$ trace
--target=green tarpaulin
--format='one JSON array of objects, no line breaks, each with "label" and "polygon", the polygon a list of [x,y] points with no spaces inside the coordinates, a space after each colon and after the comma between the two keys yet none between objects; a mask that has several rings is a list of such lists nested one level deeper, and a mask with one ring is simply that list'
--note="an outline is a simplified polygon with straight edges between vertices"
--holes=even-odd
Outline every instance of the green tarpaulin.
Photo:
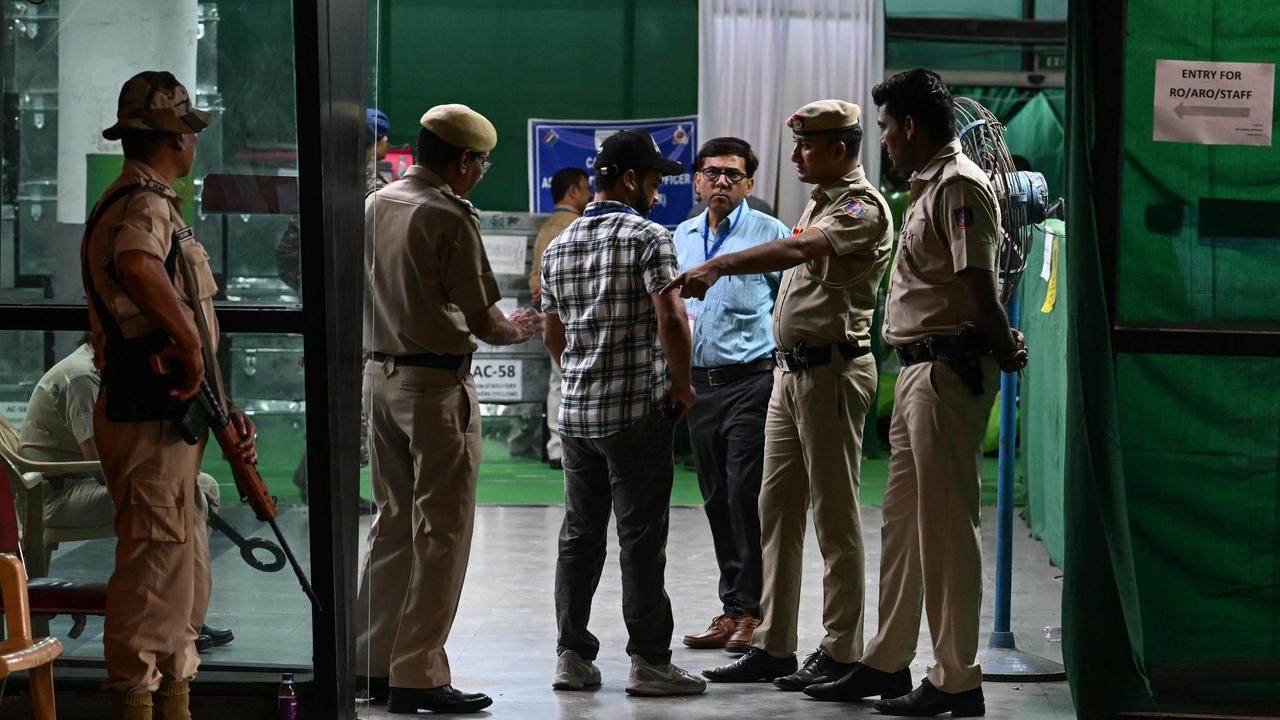
[{"label": "green tarpaulin", "polygon": [[1062,309],[1068,314],[1064,360],[1066,394],[1064,520],[1063,653],[1077,714],[1082,718],[1102,718],[1145,704],[1150,696],[1143,659],[1143,630],[1128,522],[1116,407],[1116,390],[1099,252],[1096,203],[1115,202],[1114,198],[1094,198],[1093,158],[1099,125],[1116,120],[1110,108],[1097,105],[1093,90],[1099,74],[1115,72],[1115,67],[1097,67],[1093,45],[1098,30],[1094,26],[1095,6],[1108,0],[1075,0],[1068,9],[1067,202],[1071,249],[1064,257],[1065,280],[1072,288]]}]

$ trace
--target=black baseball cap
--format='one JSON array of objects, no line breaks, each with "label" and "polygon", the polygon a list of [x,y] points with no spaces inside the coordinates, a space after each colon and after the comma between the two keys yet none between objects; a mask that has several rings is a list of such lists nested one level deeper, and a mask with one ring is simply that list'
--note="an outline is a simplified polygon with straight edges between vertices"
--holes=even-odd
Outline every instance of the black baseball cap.
[{"label": "black baseball cap", "polygon": [[616,132],[604,140],[594,163],[595,172],[600,175],[620,175],[629,169],[636,170],[658,169],[664,175],[680,175],[686,170],[682,163],[668,159],[659,152],[650,134],[641,128]]}]

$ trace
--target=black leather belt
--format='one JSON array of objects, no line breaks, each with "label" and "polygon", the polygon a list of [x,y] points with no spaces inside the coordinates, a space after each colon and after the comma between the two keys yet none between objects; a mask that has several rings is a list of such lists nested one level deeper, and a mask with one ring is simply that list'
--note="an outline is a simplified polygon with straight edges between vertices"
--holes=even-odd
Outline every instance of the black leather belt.
[{"label": "black leather belt", "polygon": [[395,355],[377,352],[368,352],[366,358],[378,362],[384,362],[392,359],[396,365],[400,366],[434,368],[438,369],[457,370],[469,359],[470,355],[440,354],[427,353],[417,354]]},{"label": "black leather belt", "polygon": [[809,347],[800,341],[791,351],[774,349],[772,356],[775,366],[786,372],[795,372],[824,366],[830,364],[833,358],[833,347],[846,362],[871,352],[870,347],[844,342],[828,345]]},{"label": "black leather belt", "polygon": [[771,371],[774,366],[774,361],[770,358],[765,358],[747,363],[709,368],[691,368],[691,377],[693,382],[713,386],[720,386],[729,384],[744,377]]},{"label": "black leather belt", "polygon": [[934,335],[912,344],[893,347],[901,367],[942,359],[957,353],[973,353],[980,355],[992,352],[985,341],[972,331],[961,331],[963,332],[947,335]]}]

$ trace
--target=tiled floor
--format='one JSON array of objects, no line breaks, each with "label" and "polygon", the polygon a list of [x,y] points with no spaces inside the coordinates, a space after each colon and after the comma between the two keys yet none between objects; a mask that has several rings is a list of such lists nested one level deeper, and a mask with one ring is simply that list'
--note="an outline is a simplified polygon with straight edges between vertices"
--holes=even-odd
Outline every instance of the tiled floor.
[{"label": "tiled floor", "polygon": [[[496,700],[487,715],[494,718],[556,718],[560,720],[610,718],[844,718],[876,715],[869,706],[820,703],[764,685],[711,685],[704,696],[678,699],[632,699],[623,693],[628,667],[625,630],[621,618],[617,547],[613,544],[593,610],[592,630],[602,641],[599,662],[605,685],[596,692],[562,693],[549,688],[554,659],[555,628],[551,593],[556,541],[562,509],[489,507],[480,509],[470,570],[459,615],[448,645],[455,685],[465,690],[486,692]],[[720,651],[691,651],[679,644],[681,634],[702,630],[718,609],[715,563],[704,514],[698,508],[674,508],[668,550],[667,586],[676,619],[674,662],[694,672],[726,661],[730,657]],[[1023,648],[1060,661],[1059,645],[1044,641],[1044,627],[1059,625],[1059,582],[1040,545],[1029,537],[1020,521],[1015,528],[1014,630]],[[988,717],[1034,720],[1074,717],[1067,683],[986,684]],[[821,562],[811,529],[806,545],[806,562],[801,609],[801,653],[815,647],[820,636]],[[874,598],[879,557],[880,509],[863,508],[868,569],[868,598]],[[361,707],[361,718],[391,718],[383,709]],[[866,610],[868,634],[877,625],[874,600]],[[918,679],[930,659],[923,654],[911,668]],[[985,531],[986,558],[994,558],[993,532]],[[984,634],[992,623],[989,591]],[[929,648],[927,628],[921,637],[921,649]],[[987,586],[994,586],[994,573],[988,568]]]},{"label": "tiled floor", "polygon": [[[557,693],[550,688],[555,638],[552,598],[556,538],[563,510],[557,507],[480,507],[470,567],[460,610],[448,647],[456,685],[465,690],[486,692],[495,698],[487,717],[576,719],[649,718],[835,718],[875,716],[869,705],[833,705],[774,690],[771,685],[712,685],[704,696],[680,699],[632,699],[623,692],[628,666],[621,612],[616,546],[613,542],[593,612],[592,630],[602,641],[603,688],[587,693]],[[289,571],[266,574],[248,568],[229,541],[217,533],[211,541],[215,586],[208,624],[233,627],[237,640],[205,655],[206,669],[264,664],[285,669],[309,665],[311,652],[306,601]],[[717,611],[715,564],[705,517],[699,508],[673,507],[666,578],[676,620],[674,662],[694,672],[726,661],[730,657],[719,651],[690,651],[679,644],[679,635],[702,630]],[[1060,625],[1060,584],[1042,549],[1019,521],[1015,528],[1013,626],[1021,648],[1060,661],[1060,646],[1045,640],[1043,627]],[[1051,683],[986,683],[988,717],[1036,720],[1074,716],[1066,683]],[[801,654],[815,647],[820,636],[821,562],[811,529],[806,544],[806,561],[801,608]],[[68,544],[54,560],[54,574],[77,577],[104,577],[111,565],[109,542]],[[868,572],[867,634],[875,631],[880,509],[868,506],[862,510]],[[994,513],[984,507],[987,592],[983,640],[991,625],[991,589],[994,585]],[[67,656],[87,660],[101,657],[101,624],[91,619],[84,636],[67,644]],[[281,516],[281,523],[306,566],[306,508],[293,508]],[[270,531],[247,516],[245,508],[236,505],[223,512],[243,532],[269,538]],[[922,628],[921,655],[911,669],[918,680],[929,663],[927,629]],[[383,709],[358,706],[360,718],[392,718]],[[56,618],[52,632],[65,638],[69,620]]]}]

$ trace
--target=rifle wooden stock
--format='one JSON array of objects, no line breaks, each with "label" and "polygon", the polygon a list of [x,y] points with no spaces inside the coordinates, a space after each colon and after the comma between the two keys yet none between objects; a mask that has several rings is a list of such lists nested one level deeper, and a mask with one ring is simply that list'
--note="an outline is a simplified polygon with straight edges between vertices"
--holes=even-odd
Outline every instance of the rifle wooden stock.
[{"label": "rifle wooden stock", "polygon": [[231,469],[235,484],[243,502],[247,502],[253,510],[258,520],[265,522],[277,518],[277,509],[274,497],[270,495],[260,474],[255,467],[246,463],[236,446],[240,439],[233,425],[229,422],[221,427],[211,426],[210,430],[221,447],[225,458]]}]

